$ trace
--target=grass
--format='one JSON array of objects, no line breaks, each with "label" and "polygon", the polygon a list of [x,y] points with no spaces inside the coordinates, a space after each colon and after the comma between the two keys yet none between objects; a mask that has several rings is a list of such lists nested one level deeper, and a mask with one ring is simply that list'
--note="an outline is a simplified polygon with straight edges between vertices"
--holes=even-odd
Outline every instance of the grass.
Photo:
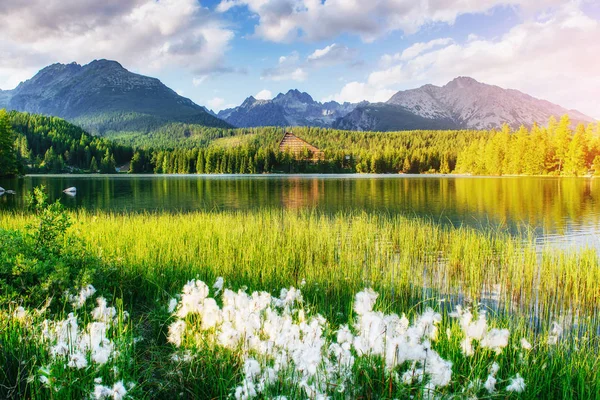
[{"label": "grass", "polygon": [[[564,398],[569,399],[600,398],[599,326],[600,267],[597,253],[593,250],[567,251],[536,247],[532,240],[499,232],[483,232],[467,228],[444,227],[431,222],[382,213],[362,213],[326,215],[314,212],[260,210],[245,212],[218,212],[135,214],[72,212],[68,237],[80,237],[84,253],[108,267],[100,273],[101,280],[92,282],[109,301],[117,302],[131,314],[123,349],[128,349],[131,362],[119,361],[118,369],[127,371],[126,380],[136,383],[130,394],[143,398],[167,398],[174,394],[184,398],[225,398],[242,379],[242,364],[236,351],[188,348],[197,355],[192,362],[168,362],[174,350],[165,337],[172,317],[165,307],[189,279],[199,279],[211,284],[221,275],[230,289],[264,290],[275,295],[282,287],[301,287],[305,302],[311,313],[319,313],[327,319],[332,331],[342,324],[354,321],[354,294],[369,286],[380,294],[375,308],[386,313],[405,313],[412,319],[430,306],[441,313],[440,336],[434,346],[441,356],[453,361],[453,382],[441,395],[459,394],[476,378],[485,380],[491,360],[497,360],[505,379],[519,371],[527,383],[524,394],[477,394],[481,397]],[[0,351],[9,366],[0,378],[0,396],[46,398],[49,392],[35,380],[28,382],[49,356],[26,337],[47,314],[23,323],[9,317],[19,301],[14,299],[0,306],[6,312],[0,327]],[[499,357],[484,351],[467,358],[460,351],[460,328],[447,314],[457,303],[486,309],[491,325],[511,329],[510,344]],[[394,383],[376,359],[361,359],[355,366],[357,397],[366,398],[423,397],[422,391]],[[28,213],[1,213],[0,230],[24,231],[36,218]],[[558,346],[549,346],[545,341],[554,320],[566,329]],[[87,389],[93,377],[67,375]],[[522,350],[518,342],[524,336],[535,345],[531,351]],[[68,306],[55,311],[54,318],[65,318]],[[289,388],[288,397],[302,397]],[[108,382],[110,372],[99,370]],[[447,328],[454,332],[449,339],[445,334]],[[70,398],[71,392],[53,398]],[[32,359],[22,367],[19,362]]]}]

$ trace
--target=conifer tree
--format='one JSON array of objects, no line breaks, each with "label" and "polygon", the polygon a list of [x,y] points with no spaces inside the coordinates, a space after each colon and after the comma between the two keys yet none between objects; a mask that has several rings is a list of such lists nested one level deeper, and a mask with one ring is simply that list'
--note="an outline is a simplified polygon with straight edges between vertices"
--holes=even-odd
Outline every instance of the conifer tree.
[{"label": "conifer tree", "polygon": [[14,134],[6,111],[3,108],[0,112],[0,176],[9,176],[16,175],[18,171],[16,155],[14,143]]}]

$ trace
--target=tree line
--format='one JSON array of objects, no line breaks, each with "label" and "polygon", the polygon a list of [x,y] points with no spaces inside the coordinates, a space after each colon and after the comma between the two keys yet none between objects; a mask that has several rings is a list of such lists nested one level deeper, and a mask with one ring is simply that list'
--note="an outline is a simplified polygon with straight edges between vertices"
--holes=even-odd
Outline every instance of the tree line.
[{"label": "tree line", "polygon": [[106,173],[115,173],[117,165],[128,162],[133,154],[133,148],[120,145],[110,140],[90,135],[80,128],[60,118],[10,111],[0,110],[0,135],[5,141],[1,146],[3,154],[11,154],[10,159],[11,168],[0,168],[0,175],[13,175],[26,172],[31,173],[53,173],[87,171]]},{"label": "tree line", "polygon": [[483,131],[467,130],[441,131],[359,132],[313,127],[291,127],[293,133],[325,152],[324,161],[312,162],[309,152],[297,158],[288,152],[279,151],[279,142],[288,128],[270,127],[235,129],[219,129],[179,123],[168,124],[164,129],[142,135],[136,132],[111,134],[110,138],[89,135],[86,131],[60,118],[0,110],[0,175],[13,175],[23,173],[53,173],[70,172],[115,173],[118,166],[127,166],[130,173],[209,174],[281,173],[467,173],[481,175],[504,175],[509,174],[578,176],[600,171],[600,124],[578,125],[573,131],[568,115],[558,121],[552,117],[546,127],[535,125],[530,129],[523,127],[514,131],[506,125],[498,130]]},{"label": "tree line", "polygon": [[530,130],[522,126],[517,131],[511,131],[509,127],[505,125],[500,131],[493,131],[466,146],[458,155],[455,173],[469,173],[479,175],[544,175],[569,176],[600,175],[600,123],[578,124],[575,129],[571,129],[571,121],[566,114],[558,121],[552,116],[545,128],[535,124]]}]

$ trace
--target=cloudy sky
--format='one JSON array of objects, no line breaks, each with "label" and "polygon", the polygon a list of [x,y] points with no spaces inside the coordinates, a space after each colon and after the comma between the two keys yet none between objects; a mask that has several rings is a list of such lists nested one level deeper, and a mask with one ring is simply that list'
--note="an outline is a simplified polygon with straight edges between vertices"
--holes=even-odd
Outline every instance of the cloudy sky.
[{"label": "cloudy sky", "polygon": [[115,59],[132,71],[157,77],[184,96],[216,110],[239,104],[248,96],[267,98],[294,88],[310,93],[316,100],[359,101],[385,101],[398,90],[413,88],[428,83],[442,85],[457,76],[470,76],[483,82],[521,90],[527,93],[600,118],[600,0],[590,0],[209,0],[1,0],[0,8],[0,89],[11,89],[48,64],[74,62],[84,64],[99,58]]}]

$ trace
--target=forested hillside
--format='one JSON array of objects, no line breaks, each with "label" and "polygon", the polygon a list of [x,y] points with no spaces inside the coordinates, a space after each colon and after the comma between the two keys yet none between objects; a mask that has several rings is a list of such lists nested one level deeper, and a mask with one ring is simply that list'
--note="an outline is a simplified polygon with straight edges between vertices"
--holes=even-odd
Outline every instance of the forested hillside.
[{"label": "forested hillside", "polygon": [[128,162],[132,158],[133,150],[129,147],[119,145],[110,140],[89,135],[82,129],[60,118],[12,111],[8,113],[0,109],[0,124],[7,127],[1,131],[8,132],[2,136],[10,138],[11,149],[6,150],[1,154],[10,153],[16,164],[12,170],[0,169],[0,175],[13,175],[18,172],[49,173],[88,171],[109,173],[114,172],[117,165]]},{"label": "forested hillside", "polygon": [[[439,131],[355,132],[313,127],[287,128],[270,127],[237,129],[208,128],[196,125],[173,123],[149,135],[128,134],[110,138],[91,136],[82,129],[59,118],[23,113],[2,111],[0,122],[0,174],[7,175],[26,172],[34,173],[87,172],[115,173],[118,166],[130,163],[129,173],[281,173],[307,172],[320,173],[464,173],[480,175],[504,175],[509,174],[579,176],[600,172],[600,124],[579,125],[572,131],[570,119],[566,115],[558,121],[552,117],[546,128],[535,125],[529,130],[523,127],[515,131],[506,126],[500,130],[483,131],[471,130]],[[289,153],[279,151],[278,144],[287,129],[325,152],[325,160],[317,162],[309,161],[309,153],[304,160],[295,158]]]}]

